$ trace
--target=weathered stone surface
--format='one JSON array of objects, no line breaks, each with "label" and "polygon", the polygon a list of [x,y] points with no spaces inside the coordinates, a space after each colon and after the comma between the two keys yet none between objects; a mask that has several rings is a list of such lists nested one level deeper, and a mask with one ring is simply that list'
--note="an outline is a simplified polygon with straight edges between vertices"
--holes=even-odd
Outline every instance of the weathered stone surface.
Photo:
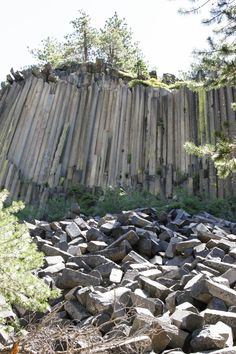
[{"label": "weathered stone surface", "polygon": [[133,251],[130,251],[127,255],[122,261],[122,263],[130,262],[137,263],[144,263],[151,268],[153,268],[153,264],[151,264],[148,260],[141,256],[139,254],[132,250]]},{"label": "weathered stone surface", "polygon": [[215,310],[225,311],[229,310],[228,309],[224,301],[218,298],[214,297],[210,300],[210,301],[207,306],[207,308]]},{"label": "weathered stone surface", "polygon": [[155,265],[162,265],[163,263],[163,258],[160,256],[155,255],[154,257],[150,259],[150,262]]},{"label": "weathered stone surface", "polygon": [[111,290],[106,292],[94,291],[89,293],[87,299],[86,303],[86,307],[89,312],[94,315],[98,314],[102,312],[112,312],[114,307],[116,303],[118,303],[124,307],[128,306],[130,302],[130,295],[131,290],[124,287],[119,287],[119,288]]},{"label": "weathered stone surface", "polygon": [[178,237],[174,236],[176,237],[171,238],[169,242],[168,246],[166,250],[165,255],[168,258],[173,258],[176,254],[176,246],[180,241],[181,243],[182,239]]},{"label": "weathered stone surface", "polygon": [[168,346],[169,347],[174,349],[175,348],[179,348],[183,349],[188,344],[189,334],[189,333],[180,329],[174,325],[170,324],[169,320],[165,320],[164,318],[156,318],[157,323],[160,325],[163,330],[170,338],[170,342]]},{"label": "weathered stone surface", "polygon": [[63,257],[59,256],[46,256],[44,259],[45,265],[48,266],[54,265],[58,263],[64,263],[64,261]]},{"label": "weathered stone surface", "polygon": [[109,278],[110,274],[113,268],[114,269],[120,269],[120,266],[113,262],[109,260],[108,261],[108,262],[98,265],[94,270],[96,270],[100,273],[103,278]]},{"label": "weathered stone surface", "polygon": [[149,221],[139,216],[138,214],[134,213],[133,214],[131,218],[131,223],[136,226],[141,227],[152,226],[152,223]]},{"label": "weathered stone surface", "polygon": [[204,317],[206,325],[207,324],[215,324],[219,321],[221,321],[232,328],[234,336],[236,335],[236,313],[223,311],[207,309],[206,310],[202,312],[203,317]]},{"label": "weathered stone surface", "polygon": [[235,264],[231,264],[222,262],[219,262],[219,260],[216,261],[212,259],[203,259],[203,264],[220,272],[221,274],[232,268],[236,269],[236,265]]},{"label": "weathered stone surface", "polygon": [[[191,288],[191,295],[193,298],[205,303],[207,303],[212,299],[212,295],[209,292],[206,279],[202,278],[200,278],[200,280],[195,283]],[[191,280],[190,281],[191,283]]]},{"label": "weathered stone surface", "polygon": [[189,240],[177,243],[176,246],[176,250],[179,252],[183,252],[184,250],[198,246],[202,244],[200,240],[196,239],[191,239],[193,240]]},{"label": "weathered stone surface", "polygon": [[150,294],[150,297],[154,297],[158,298],[162,300],[166,298],[169,294],[172,291],[165,286],[155,281],[145,277],[141,276],[139,278],[142,288]]},{"label": "weathered stone surface", "polygon": [[123,240],[117,247],[110,248],[106,248],[98,252],[99,254],[104,256],[109,259],[115,262],[118,262],[123,260],[127,254],[131,251],[132,247],[130,245],[127,240]]},{"label": "weathered stone surface", "polygon": [[60,263],[54,264],[43,269],[39,271],[40,276],[51,275],[55,274],[59,272],[65,268],[65,264],[61,262]]},{"label": "weathered stone surface", "polygon": [[199,312],[196,307],[192,304],[188,302],[183,302],[185,303],[182,303],[176,306],[175,309],[181,311],[188,311],[192,312],[196,314],[200,313]]},{"label": "weathered stone surface", "polygon": [[236,284],[236,269],[234,268],[227,270],[226,272],[222,274],[222,277],[226,278],[229,282],[230,285],[234,284],[235,282]]},{"label": "weathered stone surface", "polygon": [[80,256],[82,254],[81,249],[81,244],[79,245],[72,246],[74,245],[72,245],[68,247],[67,252],[71,254],[73,256]]},{"label": "weathered stone surface", "polygon": [[126,233],[122,235],[115,241],[108,246],[108,248],[113,248],[120,244],[122,241],[127,240],[131,246],[133,246],[139,241],[139,237],[135,231],[133,230],[131,230]]},{"label": "weathered stone surface", "polygon": [[205,282],[209,293],[214,297],[216,297],[224,301],[227,306],[231,306],[235,304],[236,302],[236,291],[222,284],[219,284],[210,280],[206,280]]},{"label": "weathered stone surface", "polygon": [[115,229],[120,226],[120,223],[115,220],[110,220],[110,221],[103,223],[100,227],[100,231],[106,234],[107,235],[108,235]]},{"label": "weathered stone surface", "polygon": [[95,240],[97,241],[92,241],[88,242],[87,247],[87,251],[91,253],[95,253],[101,250],[102,250],[107,247],[107,243],[106,243],[103,241],[99,241]]},{"label": "weathered stone surface", "polygon": [[196,228],[197,233],[199,240],[205,243],[209,241],[211,239],[220,239],[220,237],[213,234],[207,226],[201,223],[199,223]]},{"label": "weathered stone surface", "polygon": [[136,292],[136,290],[133,292],[131,292],[130,297],[131,297],[132,305],[135,306],[144,307],[150,310],[153,315],[162,315],[163,311],[163,303],[159,300],[154,298],[150,298],[142,296],[141,296],[140,292]]},{"label": "weathered stone surface", "polygon": [[76,286],[85,286],[94,285],[92,286],[100,285],[100,279],[96,277],[81,272],[76,270],[66,268],[62,270],[62,274],[57,280],[57,286],[62,289],[71,289]]},{"label": "weathered stone surface", "polygon": [[152,338],[152,346],[154,351],[159,353],[160,352],[165,349],[170,342],[170,338],[167,333],[163,330],[159,323],[151,316],[149,316],[142,314],[137,314],[134,319],[131,330],[130,334],[133,335],[133,334],[146,333]]},{"label": "weathered stone surface", "polygon": [[76,217],[74,220],[75,223],[79,226],[80,230],[88,230],[90,228],[86,222],[87,221],[84,221],[82,217]]},{"label": "weathered stone surface", "polygon": [[69,258],[69,262],[73,262],[77,264],[79,267],[83,268],[85,264],[91,268],[95,268],[101,265],[101,264],[110,263],[114,265],[116,264],[105,257],[101,255],[83,255],[81,256],[75,257],[71,257]]},{"label": "weathered stone surface", "polygon": [[86,239],[88,242],[91,241],[95,240],[100,241],[104,241],[105,237],[105,235],[100,231],[94,227],[91,227],[86,233]]},{"label": "weathered stone surface", "polygon": [[211,250],[206,257],[207,259],[211,259],[218,258],[220,262],[222,260],[225,255],[225,252],[221,249],[217,247],[212,248]]},{"label": "weathered stone surface", "polygon": [[65,311],[67,312],[71,319],[80,321],[84,319],[89,317],[90,315],[82,305],[76,300],[69,300],[71,301],[67,301],[64,306]]},{"label": "weathered stone surface", "polygon": [[147,269],[149,270],[142,271],[138,274],[140,274],[140,276],[144,276],[144,277],[154,280],[162,275],[162,272],[160,270],[156,269]]},{"label": "weathered stone surface", "polygon": [[120,283],[122,279],[123,273],[123,271],[119,269],[113,268],[112,268],[109,279],[110,281],[116,283]]},{"label": "weathered stone surface", "polygon": [[77,224],[75,222],[71,222],[70,224],[66,226],[65,230],[67,234],[68,234],[71,239],[73,239],[81,235],[81,231]]},{"label": "weathered stone surface", "polygon": [[233,338],[232,329],[227,325],[219,321],[214,325],[208,325],[203,328],[199,330],[197,330],[193,333],[191,343],[190,341],[191,346],[194,351],[199,351],[217,349],[221,349],[227,346],[228,347],[232,347],[233,345]]},{"label": "weathered stone surface", "polygon": [[204,318],[200,315],[187,310],[185,310],[179,309],[181,310],[176,310],[171,316],[172,323],[178,327],[179,328],[185,330],[189,332],[192,332],[197,329],[202,327],[204,323]]},{"label": "weathered stone surface", "polygon": [[66,261],[72,256],[68,253],[63,251],[58,248],[57,248],[45,243],[42,247],[41,250],[46,254],[44,255],[51,256],[60,256]]}]

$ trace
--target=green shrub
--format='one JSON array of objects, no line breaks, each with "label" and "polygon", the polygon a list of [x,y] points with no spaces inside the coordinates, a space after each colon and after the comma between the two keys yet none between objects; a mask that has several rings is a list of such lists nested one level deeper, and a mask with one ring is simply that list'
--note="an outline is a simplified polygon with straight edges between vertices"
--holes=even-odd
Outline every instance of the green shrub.
[{"label": "green shrub", "polygon": [[147,80],[135,79],[134,79],[129,82],[129,86],[132,87],[134,87],[138,85],[142,85],[147,87],[162,88],[166,88],[170,87],[166,84],[157,79],[153,78]]},{"label": "green shrub", "polygon": [[63,219],[67,213],[74,199],[70,198],[60,197],[54,196],[56,197],[49,198],[47,202],[44,206],[39,206],[35,204],[32,204],[26,205],[24,209],[19,211],[17,214],[17,216],[21,221],[25,220],[29,221],[33,221],[35,219],[51,221]]},{"label": "green shrub", "polygon": [[146,191],[139,191],[130,189],[126,191],[121,188],[115,188],[109,187],[103,191],[100,189],[94,192],[90,191],[85,187],[80,185],[74,185],[69,190],[67,197],[56,197],[49,199],[43,209],[28,205],[25,209],[18,214],[21,220],[31,220],[35,218],[43,220],[52,221],[63,219],[68,213],[73,202],[78,202],[82,214],[89,216],[102,216],[108,213],[117,213],[126,210],[130,210],[143,207],[154,207],[158,213],[167,212],[174,208],[181,208],[185,210],[190,214],[194,214],[205,211],[211,213],[212,215],[230,220],[235,220],[236,216],[236,198],[231,197],[223,199],[211,199],[194,195],[184,189],[179,187],[175,190],[173,199],[169,199],[152,194]]},{"label": "green shrub", "polygon": [[[14,202],[7,207],[3,204],[9,194],[5,190],[0,193],[0,293],[5,299],[8,305],[17,304],[26,309],[33,311],[45,312],[48,308],[48,299],[53,298],[59,295],[59,291],[50,289],[41,278],[40,279],[33,274],[33,271],[39,268],[43,265],[43,254],[37,251],[36,245],[33,243],[25,225],[20,223],[15,215],[18,211],[24,207],[23,202]],[[0,323],[4,320],[0,318]]]}]

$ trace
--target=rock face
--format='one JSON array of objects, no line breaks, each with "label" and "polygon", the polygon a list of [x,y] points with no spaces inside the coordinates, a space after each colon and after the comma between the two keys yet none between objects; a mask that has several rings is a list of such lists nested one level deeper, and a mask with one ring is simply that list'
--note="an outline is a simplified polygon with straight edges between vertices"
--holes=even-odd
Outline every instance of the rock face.
[{"label": "rock face", "polygon": [[159,218],[154,209],[147,208],[94,219],[81,216],[56,223],[39,223],[35,225],[28,225],[34,240],[45,254],[45,267],[37,273],[53,286],[59,286],[66,301],[62,315],[76,322],[79,326],[99,324],[100,333],[104,340],[116,337],[123,338],[122,350],[126,350],[128,345],[133,346],[138,350],[143,347],[145,353],[206,353],[236,353],[234,345],[236,341],[236,264],[234,260],[236,247],[235,224],[216,218],[204,213],[192,217],[180,209],[173,210],[168,214]]}]

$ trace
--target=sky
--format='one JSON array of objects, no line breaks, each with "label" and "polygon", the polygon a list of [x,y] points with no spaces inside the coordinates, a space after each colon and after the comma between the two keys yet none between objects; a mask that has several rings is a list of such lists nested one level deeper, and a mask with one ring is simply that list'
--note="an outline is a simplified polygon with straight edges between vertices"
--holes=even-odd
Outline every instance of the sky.
[{"label": "sky", "polygon": [[179,71],[187,71],[192,60],[191,51],[196,48],[207,48],[206,39],[210,33],[210,29],[200,23],[204,14],[198,15],[181,16],[178,12],[178,8],[189,5],[188,0],[72,0],[6,0],[1,3],[0,22],[0,82],[4,80],[10,69],[19,70],[36,62],[27,48],[38,48],[41,40],[49,36],[62,40],[64,35],[72,31],[72,26],[69,22],[78,17],[78,10],[82,9],[91,16],[93,27],[99,28],[103,27],[105,21],[117,11],[119,17],[125,18],[126,22],[133,32],[134,40],[139,42],[150,69],[155,68],[160,76],[164,73],[172,73],[178,76]]}]

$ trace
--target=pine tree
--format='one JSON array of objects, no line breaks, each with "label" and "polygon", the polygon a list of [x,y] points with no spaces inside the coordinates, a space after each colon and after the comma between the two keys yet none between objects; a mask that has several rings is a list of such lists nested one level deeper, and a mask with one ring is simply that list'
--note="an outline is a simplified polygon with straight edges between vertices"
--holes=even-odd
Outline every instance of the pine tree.
[{"label": "pine tree", "polygon": [[235,37],[236,29],[236,0],[214,0],[216,1],[208,0],[207,1],[201,0],[194,0],[194,6],[187,10],[185,9],[180,9],[181,14],[185,14],[198,13],[201,9],[207,5],[210,5],[209,17],[201,22],[206,25],[211,25],[215,24],[215,27],[213,31],[213,36],[209,36],[208,39],[209,48],[205,50],[196,50],[195,53],[196,57],[200,59],[198,65],[205,73],[205,85],[209,87],[216,87],[224,85],[236,85],[236,41]]},{"label": "pine tree", "polygon": [[101,58],[107,63],[120,70],[129,71],[136,74],[142,74],[146,75],[147,71],[147,65],[143,59],[143,55],[137,43],[133,42],[133,36],[132,32],[128,27],[124,19],[120,19],[116,13],[106,21],[104,27],[98,31],[91,24],[91,17],[82,10],[79,10],[79,17],[75,18],[71,23],[73,27],[73,32],[68,34],[64,37],[64,41],[60,42],[49,37],[41,41],[40,47],[29,51],[38,60],[40,65],[50,63],[54,68],[62,64],[68,64],[76,62],[84,62],[93,61],[97,57]]},{"label": "pine tree", "polygon": [[122,70],[132,71],[137,61],[137,47],[133,40],[133,36],[132,32],[128,27],[124,19],[119,18],[116,11],[113,16],[106,21],[104,28],[100,30],[99,41],[99,56],[112,66]]},{"label": "pine tree", "polygon": [[40,45],[39,48],[29,49],[30,53],[32,54],[34,58],[36,58],[40,65],[44,65],[48,63],[50,63],[54,68],[63,63],[67,60],[67,58],[65,54],[66,48],[64,44],[60,42],[56,39],[50,37],[46,37],[48,38],[42,40]]},{"label": "pine tree", "polygon": [[[43,312],[48,309],[48,299],[59,295],[59,290],[50,290],[43,280],[38,278],[33,272],[43,265],[43,254],[37,251],[36,245],[33,243],[25,225],[20,223],[14,214],[24,207],[23,202],[14,202],[8,207],[3,206],[8,194],[7,190],[0,191],[0,295],[4,297],[8,305],[17,304],[23,308],[32,311],[38,311]],[[3,321],[0,310],[0,323],[4,322]]]},{"label": "pine tree", "polygon": [[66,47],[65,56],[70,58],[70,61],[77,61],[86,62],[91,61],[95,58],[97,49],[98,35],[97,30],[91,26],[91,17],[82,10],[79,11],[80,16],[70,22],[73,26],[74,31],[66,36],[65,49]]},{"label": "pine tree", "polygon": [[[236,42],[235,38],[236,28],[236,0],[209,0],[205,1],[201,0],[195,0],[193,7],[188,10],[181,9],[180,12],[186,14],[196,13],[207,4],[211,5],[210,10],[209,17],[202,20],[203,24],[216,24],[213,37],[208,37],[209,49],[195,51],[196,56],[201,59],[194,67],[204,73],[202,79],[203,83],[206,88],[211,88],[229,85],[236,86]],[[216,138],[216,145],[209,144],[198,146],[188,141],[184,147],[188,153],[196,155],[200,157],[207,156],[212,160],[220,178],[224,178],[236,172],[236,137],[231,137],[221,132]],[[232,103],[232,109],[235,109],[235,103]]]}]

